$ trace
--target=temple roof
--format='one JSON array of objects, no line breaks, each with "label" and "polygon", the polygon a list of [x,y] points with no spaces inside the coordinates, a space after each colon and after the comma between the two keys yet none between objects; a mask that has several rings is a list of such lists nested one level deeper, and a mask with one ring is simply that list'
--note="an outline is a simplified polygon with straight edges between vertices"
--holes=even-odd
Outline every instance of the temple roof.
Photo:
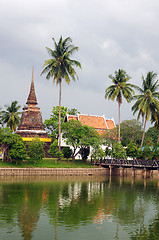
[{"label": "temple roof", "polygon": [[34,81],[34,68],[33,66],[32,73],[32,79],[31,84],[30,91],[26,104],[33,105],[37,105],[38,103],[37,102],[36,93],[35,95]]},{"label": "temple roof", "polygon": [[108,129],[112,129],[116,127],[115,124],[114,120],[112,119],[107,119],[103,116],[86,115],[84,114],[78,114],[77,116],[69,115],[66,116],[66,121],[73,120],[71,119],[78,120],[80,121],[82,125],[86,125],[92,127],[93,127],[100,133],[98,134],[102,134]]}]

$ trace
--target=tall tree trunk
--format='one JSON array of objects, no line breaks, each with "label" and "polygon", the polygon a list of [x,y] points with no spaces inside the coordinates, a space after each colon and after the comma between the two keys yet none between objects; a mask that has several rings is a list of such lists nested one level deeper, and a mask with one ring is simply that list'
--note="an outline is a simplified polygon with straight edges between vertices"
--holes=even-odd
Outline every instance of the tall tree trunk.
[{"label": "tall tree trunk", "polygon": [[159,137],[158,135],[157,143],[159,143]]},{"label": "tall tree trunk", "polygon": [[145,135],[146,121],[147,123],[146,116],[145,119],[144,126],[142,139],[140,149],[141,151],[142,148]]},{"label": "tall tree trunk", "polygon": [[59,87],[59,145],[58,148],[59,146],[59,151],[61,151],[61,80],[60,78]]},{"label": "tall tree trunk", "polygon": [[119,123],[118,136],[118,142],[120,142],[120,107],[121,103],[119,101],[118,104],[118,111]]}]

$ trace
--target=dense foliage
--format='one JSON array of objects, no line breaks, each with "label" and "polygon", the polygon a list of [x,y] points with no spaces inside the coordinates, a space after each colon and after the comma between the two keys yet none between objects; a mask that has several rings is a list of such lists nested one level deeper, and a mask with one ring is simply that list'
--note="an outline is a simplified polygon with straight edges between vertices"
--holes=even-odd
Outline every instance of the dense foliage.
[{"label": "dense foliage", "polygon": [[51,156],[59,159],[60,161],[63,157],[63,154],[60,150],[59,152],[58,145],[58,140],[56,139],[57,140],[53,140],[55,141],[51,144],[49,152]]},{"label": "dense foliage", "polygon": [[118,143],[113,144],[111,156],[116,159],[126,159],[127,158],[125,149],[123,147],[121,143],[117,142]]},{"label": "dense foliage", "polygon": [[44,158],[45,154],[44,149],[44,142],[40,141],[41,140],[37,137],[36,136],[33,140],[28,143],[28,154],[30,158],[31,159],[36,160]]},{"label": "dense foliage", "polygon": [[26,149],[23,142],[22,138],[18,135],[17,134],[13,134],[11,130],[8,128],[2,128],[4,129],[0,129],[0,143],[2,151],[3,157],[3,159],[6,159],[7,161],[18,160],[25,159],[26,157]]},{"label": "dense foliage", "polygon": [[[51,113],[50,119],[46,119],[44,122],[44,126],[46,129],[52,140],[53,141],[58,138],[59,128],[58,130],[59,124],[59,106],[55,106],[57,107],[53,107],[52,114]],[[67,107],[62,106],[61,109],[61,125],[64,121],[66,116],[67,111]]]},{"label": "dense foliage", "polygon": [[76,155],[81,152],[82,148],[86,148],[90,146],[95,146],[93,145],[99,144],[100,140],[100,136],[96,130],[94,128],[86,126],[87,125],[83,126],[79,121],[73,120],[70,121],[65,123],[63,127],[63,137],[65,140],[66,144],[72,146],[73,150],[72,158],[75,159]]}]

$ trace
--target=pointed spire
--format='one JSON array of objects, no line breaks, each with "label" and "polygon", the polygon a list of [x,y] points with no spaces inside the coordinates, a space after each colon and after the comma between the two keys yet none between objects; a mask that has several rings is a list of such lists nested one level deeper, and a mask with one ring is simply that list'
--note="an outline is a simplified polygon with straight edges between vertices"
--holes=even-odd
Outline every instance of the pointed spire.
[{"label": "pointed spire", "polygon": [[32,79],[31,84],[30,91],[26,104],[33,105],[37,105],[37,100],[34,87],[34,67],[33,65],[32,74]]}]

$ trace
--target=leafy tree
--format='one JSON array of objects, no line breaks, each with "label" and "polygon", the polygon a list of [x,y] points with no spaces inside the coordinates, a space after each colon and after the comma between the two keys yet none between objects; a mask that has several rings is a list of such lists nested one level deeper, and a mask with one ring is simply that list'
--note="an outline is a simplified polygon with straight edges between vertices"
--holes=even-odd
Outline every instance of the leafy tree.
[{"label": "leafy tree", "polygon": [[75,108],[71,108],[73,109],[68,109],[67,112],[69,115],[76,115],[81,113]]},{"label": "leafy tree", "polygon": [[153,143],[153,144],[157,143],[159,134],[159,129],[158,131],[156,127],[151,127],[146,131],[145,136],[146,140],[147,138],[151,138]]},{"label": "leafy tree", "polygon": [[[8,128],[2,128],[4,129],[0,129],[0,143],[2,151],[3,160],[5,159],[12,162],[12,159],[22,159],[26,157],[25,154],[25,147],[22,138],[17,134],[13,134],[11,130]],[[10,153],[11,150],[11,155]]]},{"label": "leafy tree", "polygon": [[7,124],[7,127],[11,127],[9,128],[13,131],[15,131],[18,125],[19,125],[20,119],[19,115],[22,113],[17,111],[21,108],[21,106],[17,104],[19,103],[17,101],[13,101],[11,104],[11,106],[6,105],[5,108],[6,106],[6,111],[1,112],[3,113],[2,118],[2,122]]},{"label": "leafy tree", "polygon": [[[46,119],[44,122],[44,126],[46,130],[52,139],[53,142],[55,139],[59,139],[58,138],[59,129],[58,131],[59,123],[59,106],[55,106],[57,107],[53,107],[52,113],[50,117],[50,119]],[[67,113],[71,115],[77,115],[79,113],[77,109],[73,108],[74,109],[67,109],[67,107],[61,106],[61,132],[62,130],[63,124]]]},{"label": "leafy tree", "polygon": [[50,153],[52,157],[58,158],[60,161],[63,157],[63,154],[60,150],[59,152],[58,145],[58,140],[56,139],[57,140],[53,140],[55,141],[51,144],[49,152]]},{"label": "leafy tree", "polygon": [[137,158],[139,154],[139,151],[137,147],[133,142],[134,141],[129,141],[131,142],[127,145],[126,152],[126,153],[128,157]]},{"label": "leafy tree", "polygon": [[[58,133],[59,133],[58,129],[59,123],[59,106],[55,106],[57,107],[53,107],[52,113],[50,119],[46,119],[44,122],[44,126],[46,129],[48,133],[52,139],[53,141],[58,138]],[[66,116],[67,111],[67,107],[62,106],[61,109],[61,125],[64,121]]]},{"label": "leafy tree", "polygon": [[63,147],[62,150],[62,152],[65,158],[67,158],[67,161],[72,155],[72,149],[69,147]]},{"label": "leafy tree", "polygon": [[41,140],[37,137],[34,137],[28,144],[28,154],[30,158],[31,159],[36,160],[44,158],[45,154],[44,147],[44,142],[40,141]]},{"label": "leafy tree", "polygon": [[106,131],[103,133],[101,137],[102,141],[102,144],[108,146],[112,146],[112,143],[113,145],[116,141],[117,143],[117,129],[115,128],[111,129],[104,130]]},{"label": "leafy tree", "polygon": [[63,138],[64,138],[67,145],[71,145],[73,148],[73,152],[72,157],[73,161],[79,152],[80,154],[81,149],[84,148],[91,146],[95,146],[94,145],[99,143],[100,141],[100,136],[97,131],[93,128],[85,125],[83,126],[79,121],[75,120],[71,120],[71,121],[64,123],[64,125]]},{"label": "leafy tree", "polygon": [[138,122],[138,121],[134,119],[132,120],[128,120],[122,121],[121,126],[121,142],[123,146],[127,146],[130,142],[131,140],[137,145],[139,145],[141,143],[142,135],[142,123]]},{"label": "leafy tree", "polygon": [[95,145],[92,151],[91,158],[93,160],[98,160],[102,159],[105,155],[105,153],[102,148],[98,145]]},{"label": "leafy tree", "polygon": [[154,112],[155,111],[159,111],[159,100],[158,102],[159,96],[159,92],[157,92],[159,85],[158,80],[156,80],[157,74],[152,71],[153,72],[148,72],[146,77],[145,79],[143,75],[142,78],[142,88],[138,87],[136,87],[138,90],[140,94],[133,97],[136,101],[134,105],[132,107],[133,114],[135,114],[137,111],[138,113],[137,119],[139,120],[140,116],[143,118],[144,126],[143,130],[143,134],[140,148],[142,149],[144,139],[145,135],[145,130],[147,121],[149,120]]},{"label": "leafy tree", "polygon": [[72,43],[71,37],[67,37],[66,39],[61,38],[63,37],[61,36],[58,43],[56,42],[54,38],[52,38],[54,43],[54,50],[51,49],[47,47],[46,48],[49,54],[52,58],[48,60],[46,60],[43,66],[43,70],[41,74],[47,74],[45,79],[50,79],[50,77],[53,77],[53,83],[55,83],[60,86],[59,87],[59,150],[61,150],[61,91],[62,79],[66,79],[65,80],[69,85],[71,79],[75,81],[78,76],[73,66],[82,68],[81,67],[81,63],[77,61],[70,58],[73,53],[78,50],[78,47],[75,47]]},{"label": "leafy tree", "polygon": [[118,142],[114,144],[112,149],[112,153],[111,154],[113,158],[118,159],[126,159],[127,158],[126,153],[126,152],[123,147],[121,143],[119,142]]},{"label": "leafy tree", "polygon": [[15,138],[15,142],[11,145],[9,152],[9,155],[8,155],[12,162],[12,160],[15,160],[16,162],[17,165],[17,161],[26,159],[27,154],[26,153],[26,148],[23,141],[21,137],[19,139],[19,135],[16,140]]},{"label": "leafy tree", "polygon": [[110,99],[114,101],[116,98],[116,100],[118,104],[118,113],[119,121],[118,138],[119,143],[120,141],[120,109],[122,102],[122,98],[124,97],[128,103],[129,102],[130,102],[132,98],[132,94],[134,94],[134,89],[133,91],[134,85],[127,82],[130,80],[130,76],[122,69],[117,70],[119,71],[115,71],[115,76],[109,75],[109,77],[112,81],[113,85],[109,86],[105,91],[105,99]]},{"label": "leafy tree", "polygon": [[152,150],[153,154],[153,159],[158,159],[159,161],[159,143],[155,143],[153,146]]},{"label": "leafy tree", "polygon": [[152,147],[148,145],[145,145],[142,150],[140,148],[139,157],[145,160],[151,160],[153,157]]}]

